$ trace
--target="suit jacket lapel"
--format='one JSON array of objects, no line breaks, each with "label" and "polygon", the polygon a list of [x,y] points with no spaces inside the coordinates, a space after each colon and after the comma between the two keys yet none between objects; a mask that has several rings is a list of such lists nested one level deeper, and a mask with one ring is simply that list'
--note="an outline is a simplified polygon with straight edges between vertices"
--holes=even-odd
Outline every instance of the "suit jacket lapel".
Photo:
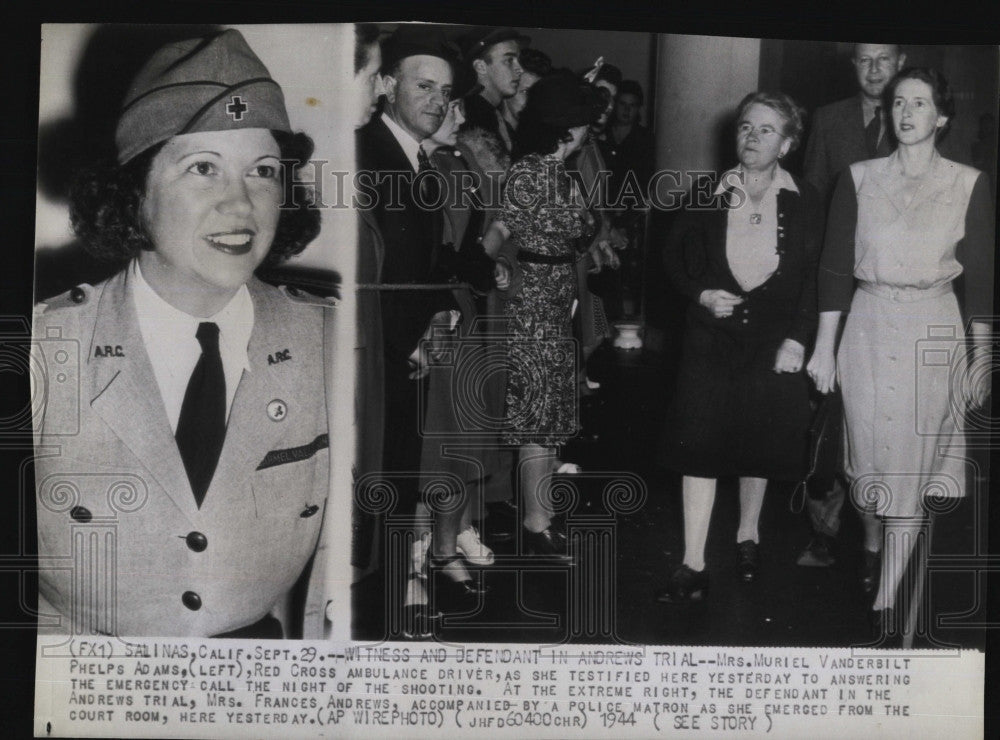
[{"label": "suit jacket lapel", "polygon": [[414,173],[413,166],[396,138],[379,116],[369,124],[371,128],[367,135],[371,137],[373,162],[370,164],[376,169],[382,171],[407,171]]},{"label": "suit jacket lapel", "polygon": [[[864,118],[864,111],[860,94],[854,97],[854,102],[850,109],[850,119],[846,128],[853,140],[853,146],[856,151],[864,153],[863,160],[867,160],[871,157],[866,136]],[[883,140],[888,136],[888,132],[883,136]]]},{"label": "suit jacket lapel", "polygon": [[377,276],[376,280],[380,280],[385,256],[385,248],[379,228],[371,209],[359,209],[360,218],[364,223],[362,228],[366,228],[370,231],[371,239],[363,240],[364,247],[374,249],[375,275]]},{"label": "suit jacket lapel", "polygon": [[[92,368],[88,400],[92,408],[114,432],[142,465],[146,467],[179,510],[190,520],[197,515],[197,508],[187,475],[171,430],[138,324],[138,319],[128,284],[129,268],[109,280],[100,296],[94,331],[87,362]],[[119,344],[123,349],[124,357],[95,357],[95,347]]]}]

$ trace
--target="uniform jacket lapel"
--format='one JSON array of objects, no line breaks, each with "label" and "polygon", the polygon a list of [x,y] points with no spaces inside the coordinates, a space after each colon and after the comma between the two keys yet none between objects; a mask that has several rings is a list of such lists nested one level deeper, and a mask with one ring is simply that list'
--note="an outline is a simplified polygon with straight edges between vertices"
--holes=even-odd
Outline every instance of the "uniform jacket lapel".
[{"label": "uniform jacket lapel", "polygon": [[[130,271],[125,269],[108,282],[100,297],[93,337],[87,348],[90,384],[88,398],[92,408],[114,432],[122,442],[149,471],[177,507],[190,519],[198,513],[194,498],[175,440],[171,430],[138,324],[138,319],[128,282]],[[105,346],[122,347],[122,357],[98,357],[95,349]]]},{"label": "uniform jacket lapel", "polygon": [[[294,360],[298,347],[290,347],[292,360],[273,364],[268,362],[268,356],[291,345],[289,338],[296,336],[294,328],[281,325],[279,318],[282,314],[273,304],[275,294],[265,292],[255,277],[248,284],[254,307],[254,326],[248,348],[248,354],[251,371],[244,371],[233,402],[227,426],[227,435],[210,489],[206,496],[204,508],[211,507],[214,493],[217,501],[222,492],[241,494],[249,478],[269,451],[273,450],[278,439],[290,430],[296,419],[273,420],[270,415],[271,403],[277,401],[284,404],[284,414],[288,411],[289,399],[293,398],[300,365]],[[231,430],[240,430],[238,435]]]}]

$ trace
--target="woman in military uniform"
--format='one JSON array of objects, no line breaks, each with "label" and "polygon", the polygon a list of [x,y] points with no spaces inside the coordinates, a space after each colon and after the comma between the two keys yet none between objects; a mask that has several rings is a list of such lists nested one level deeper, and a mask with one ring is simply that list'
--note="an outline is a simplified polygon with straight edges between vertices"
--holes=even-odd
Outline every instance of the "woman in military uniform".
[{"label": "woman in military uniform", "polygon": [[257,267],[299,254],[319,232],[319,213],[304,204],[283,207],[283,160],[308,160],[312,140],[291,130],[281,89],[238,32],[170,44],[156,52],[131,85],[116,130],[117,162],[81,178],[72,197],[72,225],[93,256],[128,261],[119,273],[97,286],[82,285],[38,308],[34,324],[43,389],[35,420],[40,572],[39,625],[43,630],[131,635],[283,637],[302,633],[290,617],[290,594],[315,549],[324,513],[328,483],[328,437],[324,374],[324,302],[293,290],[270,287],[253,276]]}]

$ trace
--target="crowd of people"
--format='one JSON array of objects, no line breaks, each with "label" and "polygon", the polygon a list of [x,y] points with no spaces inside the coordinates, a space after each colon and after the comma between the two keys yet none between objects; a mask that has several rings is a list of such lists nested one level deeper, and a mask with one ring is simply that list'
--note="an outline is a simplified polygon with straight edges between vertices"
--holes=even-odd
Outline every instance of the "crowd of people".
[{"label": "crowd of people", "polygon": [[[986,175],[940,156],[936,147],[955,114],[953,95],[939,71],[909,67],[897,45],[856,44],[853,56],[858,94],[817,111],[809,132],[802,176],[784,169],[781,161],[805,140],[805,111],[784,92],[752,91],[735,107],[735,167],[719,174],[712,202],[677,213],[663,248],[667,278],[688,303],[680,367],[660,446],[659,463],[682,475],[684,559],[671,568],[658,600],[676,605],[705,598],[710,583],[704,555],[718,477],[738,477],[740,514],[734,549],[738,574],[747,584],[756,581],[761,563],[758,521],[769,481],[801,481],[815,472],[819,455],[833,472],[813,482],[807,506],[814,536],[798,561],[801,566],[826,567],[834,563],[841,510],[849,490],[865,529],[862,586],[870,595],[873,630],[898,634],[896,594],[917,540],[914,534],[940,497],[966,495],[964,464],[939,446],[961,441],[963,414],[987,401],[989,375],[966,369],[984,361],[991,299],[993,212]],[[648,183],[654,157],[651,136],[637,121],[644,91],[601,58],[589,71],[562,70],[514,29],[480,29],[452,42],[435,29],[401,26],[380,43],[377,27],[358,26],[359,77],[381,56],[382,101],[373,86],[359,121],[358,146],[360,170],[407,169],[418,180],[426,170],[475,172],[485,200],[410,203],[396,213],[376,203],[370,213],[384,263],[358,280],[378,295],[384,332],[407,334],[383,344],[385,387],[375,387],[376,373],[361,377],[366,398],[385,400],[386,410],[357,419],[364,446],[386,432],[381,471],[397,473],[400,496],[418,512],[405,570],[405,635],[427,636],[441,614],[475,612],[487,597],[481,569],[494,561],[475,524],[487,513],[483,501],[506,500],[520,521],[519,554],[573,558],[549,493],[563,444],[579,431],[578,399],[590,387],[585,359],[610,333],[607,309],[593,276],[614,274],[649,203],[618,209],[583,197],[603,175]],[[478,396],[465,397],[446,382],[435,383],[436,359],[449,351],[462,372],[458,343],[474,342],[482,319],[506,337],[481,356],[493,358]],[[955,353],[955,372],[922,382],[914,345],[944,323],[972,342]],[[472,400],[481,413],[476,446],[456,416]],[[434,504],[429,506],[428,485],[442,469],[453,474]],[[446,443],[464,440],[461,464],[447,463]],[[824,445],[816,444],[815,419],[825,422]],[[962,275],[963,311],[951,283]]]},{"label": "crowd of people", "polygon": [[[115,161],[81,174],[72,192],[72,226],[90,254],[123,266],[110,280],[76,288],[37,307],[34,334],[80,342],[79,398],[50,395],[35,417],[36,442],[62,452],[37,459],[39,556],[55,562],[84,526],[114,523],[114,553],[85,547],[93,589],[83,594],[74,568],[42,568],[39,611],[78,633],[320,638],[325,630],[323,523],[348,512],[329,511],[328,378],[333,356],[330,302],[294,288],[267,286],[254,272],[299,254],[319,234],[321,215],[308,196],[285,204],[282,180],[312,156],[310,137],[291,129],[281,88],[238,31],[168,44],[135,77],[117,122]],[[511,539],[518,556],[570,563],[577,557],[553,493],[553,475],[579,472],[561,451],[580,430],[580,397],[600,386],[587,373],[587,358],[611,336],[613,320],[632,315],[648,206],[643,193],[626,204],[601,197],[650,180],[654,158],[651,132],[639,123],[644,90],[602,58],[583,71],[562,67],[513,28],[479,28],[452,39],[436,26],[402,24],[386,35],[375,24],[356,25],[352,100],[359,190],[357,213],[356,332],[354,566],[388,572],[394,637],[431,638],[443,615],[475,613],[489,599],[486,572],[498,559],[487,542]],[[678,212],[662,244],[666,276],[688,303],[678,374],[657,461],[682,477],[684,559],[668,568],[658,600],[675,605],[706,598],[710,581],[705,551],[719,477],[740,479],[735,563],[743,582],[754,583],[761,567],[759,518],[769,481],[802,481],[823,454],[831,471],[807,498],[813,537],[798,564],[826,568],[835,561],[841,512],[849,494],[864,527],[863,588],[870,594],[873,629],[899,633],[897,594],[924,523],[942,498],[967,495],[965,463],[948,449],[961,444],[966,413],[988,397],[994,222],[988,176],[940,156],[937,146],[956,114],[953,94],[938,70],[909,66],[897,45],[856,44],[853,57],[859,93],[815,112],[801,177],[781,164],[806,139],[805,111],[783,92],[751,91],[734,106],[736,165],[718,174],[711,201]],[[59,368],[68,361],[64,344],[40,341],[35,349],[44,368]],[[917,344],[949,357],[949,372],[926,372]],[[809,434],[819,416],[842,444],[817,446]],[[375,488],[392,492],[380,513],[359,503]],[[402,548],[393,540],[381,512],[402,529]]]},{"label": "crowd of people", "polygon": [[[452,42],[436,28],[402,26],[381,41],[376,26],[358,25],[355,72],[359,90],[357,147],[359,172],[373,175],[378,195],[362,217],[358,280],[363,310],[358,399],[359,479],[374,473],[391,480],[400,510],[415,516],[407,563],[389,564],[403,593],[405,635],[428,636],[438,613],[475,610],[486,589],[473,566],[491,565],[495,558],[474,523],[484,519],[486,502],[502,503],[521,521],[513,533],[525,554],[568,559],[566,533],[555,515],[548,490],[560,464],[558,448],[579,431],[577,387],[587,382],[572,343],[575,315],[584,357],[611,334],[601,298],[588,289],[587,276],[617,268],[628,237],[609,212],[587,205],[568,167],[594,183],[607,166],[595,135],[607,129],[622,74],[603,62],[582,74],[554,67],[550,58],[512,29],[478,29]],[[458,386],[453,379],[487,358],[477,376]],[[471,175],[473,197],[458,197],[459,178]],[[401,188],[387,173],[407,172],[414,186]],[[640,130],[630,109],[621,138]],[[380,69],[380,90],[372,84],[374,69]],[[450,365],[439,360],[450,355],[461,359]]]}]

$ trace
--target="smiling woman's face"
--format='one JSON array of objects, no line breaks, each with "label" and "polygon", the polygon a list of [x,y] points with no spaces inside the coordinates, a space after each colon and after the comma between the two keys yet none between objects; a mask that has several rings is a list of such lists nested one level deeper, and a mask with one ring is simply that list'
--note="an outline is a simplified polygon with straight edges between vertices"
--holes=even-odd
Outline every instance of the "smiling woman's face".
[{"label": "smiling woman's face", "polygon": [[174,306],[197,315],[214,306],[221,308],[241,285],[245,284],[270,250],[277,227],[282,193],[279,146],[267,128],[183,134],[168,140],[152,161],[142,205],[142,218],[155,250],[140,252],[139,260],[143,275],[158,294]]}]

